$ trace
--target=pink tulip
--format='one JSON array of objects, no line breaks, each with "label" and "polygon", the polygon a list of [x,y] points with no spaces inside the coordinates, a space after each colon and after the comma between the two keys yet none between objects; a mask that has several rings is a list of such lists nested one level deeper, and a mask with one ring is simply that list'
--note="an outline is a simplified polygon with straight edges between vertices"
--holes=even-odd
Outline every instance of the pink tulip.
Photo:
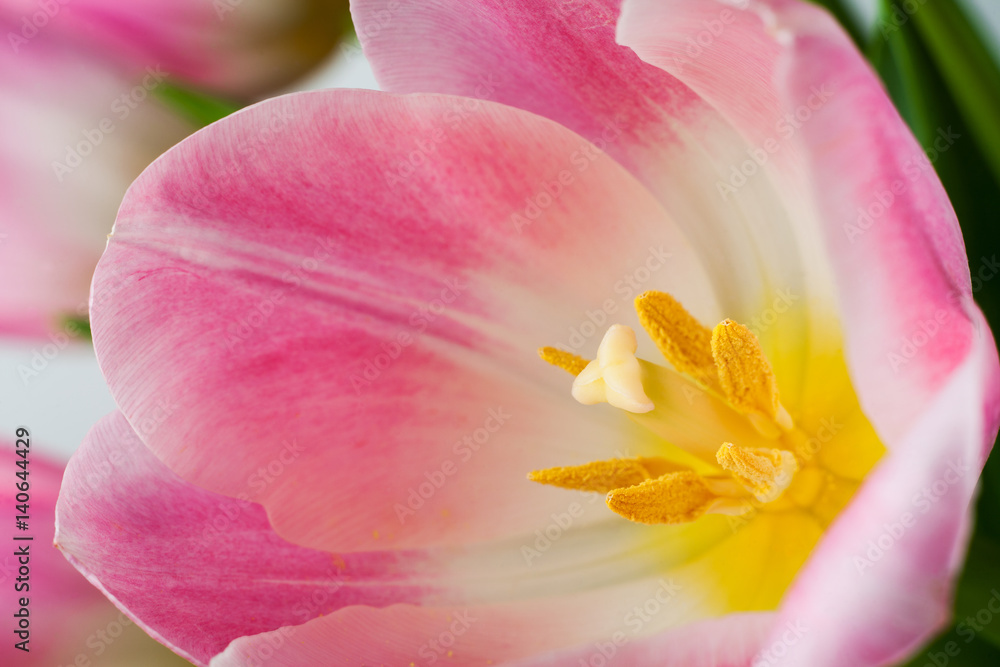
[{"label": "pink tulip", "polygon": [[131,180],[153,159],[194,129],[149,98],[150,88],[163,82],[149,78],[150,87],[132,81],[102,60],[81,58],[77,50],[46,35],[37,35],[29,47],[14,55],[7,49],[0,57],[0,84],[5,103],[0,107],[0,122],[5,129],[0,138],[0,211],[4,222],[0,244],[0,261],[5,282],[13,287],[0,293],[0,335],[51,336],[53,344],[63,345],[78,332],[64,320],[87,316],[88,285],[121,199]]},{"label": "pink tulip", "polygon": [[182,143],[151,166],[129,190],[93,285],[93,342],[120,411],[97,424],[70,465],[60,501],[58,542],[71,560],[161,641],[199,665],[459,664],[874,667],[900,660],[945,623],[970,524],[969,503],[998,424],[998,362],[992,336],[974,304],[959,226],[938,179],[868,67],[830,17],[805,2],[623,2],[417,2],[355,2],[354,19],[381,82],[390,93],[336,90],[281,97],[245,110]]},{"label": "pink tulip", "polygon": [[335,2],[252,0],[111,2],[107,0],[56,1],[9,0],[0,3],[0,31],[5,43],[0,55],[0,121],[5,129],[0,139],[0,261],[5,282],[18,285],[0,295],[0,334],[47,338],[60,347],[80,333],[75,321],[87,316],[87,296],[91,275],[102,250],[128,183],[161,153],[196,129],[165,108],[155,97],[166,81],[204,88],[216,94],[246,99],[287,83],[317,61],[338,39],[337,25],[345,11]]},{"label": "pink tulip", "polygon": [[[186,665],[146,637],[94,587],[72,567],[53,545],[55,505],[63,472],[62,466],[38,454],[33,448],[16,447],[9,441],[1,446],[5,482],[0,487],[0,501],[3,507],[4,554],[0,559],[0,582],[5,593],[0,599],[5,635],[0,651],[1,664],[18,667],[76,665],[99,665],[103,667],[145,665]],[[22,513],[24,497],[20,493],[27,493],[27,514]],[[27,459],[17,454],[26,450]],[[29,445],[38,445],[29,437]],[[17,523],[20,516],[24,529]]]},{"label": "pink tulip", "polygon": [[30,50],[37,35],[49,35],[93,54],[104,56],[134,72],[142,72],[148,65],[157,66],[188,84],[238,98],[254,97],[287,83],[310,68],[331,50],[347,26],[346,3],[342,0],[295,0],[287,3],[274,0],[142,0],[2,0],[0,14],[9,24],[4,31],[4,40],[15,54]]}]

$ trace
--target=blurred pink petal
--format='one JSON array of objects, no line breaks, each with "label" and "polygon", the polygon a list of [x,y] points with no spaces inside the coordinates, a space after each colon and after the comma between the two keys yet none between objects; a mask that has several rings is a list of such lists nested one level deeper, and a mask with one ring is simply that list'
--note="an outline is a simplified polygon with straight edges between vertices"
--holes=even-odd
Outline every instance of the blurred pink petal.
[{"label": "blurred pink petal", "polygon": [[122,77],[101,61],[81,59],[78,53],[44,35],[37,37],[31,48],[13,57],[7,52],[0,59],[0,85],[5,102],[0,109],[0,124],[9,129],[0,135],[0,211],[4,223],[0,245],[0,272],[6,283],[18,286],[0,293],[0,333],[49,338],[62,345],[77,333],[64,319],[86,317],[90,276],[104,246],[122,197],[132,178],[160,153],[194,129],[148,98],[149,90]]},{"label": "blurred pink petal", "polygon": [[3,34],[11,49],[19,55],[34,48],[36,35],[48,35],[97,57],[114,62],[130,75],[143,72],[149,66],[166,71],[170,76],[194,86],[241,99],[249,99],[284,85],[316,64],[330,52],[349,25],[346,0],[140,0],[126,3],[121,0],[54,0],[40,3],[33,0],[4,0],[0,15],[13,26]]}]

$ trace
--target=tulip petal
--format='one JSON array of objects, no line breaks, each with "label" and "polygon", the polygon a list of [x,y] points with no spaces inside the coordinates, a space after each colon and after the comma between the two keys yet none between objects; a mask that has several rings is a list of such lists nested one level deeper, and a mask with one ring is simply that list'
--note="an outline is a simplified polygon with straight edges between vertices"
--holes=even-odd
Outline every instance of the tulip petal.
[{"label": "tulip petal", "polygon": [[[781,621],[801,623],[813,630],[793,646],[786,643],[787,654],[771,664],[831,666],[847,663],[864,667],[896,663],[949,622],[954,581],[963,561],[970,525],[970,508],[984,456],[982,443],[993,439],[997,429],[982,412],[983,396],[995,402],[998,393],[995,348],[991,337],[978,338],[973,351],[897,447],[900,454],[890,456],[872,472],[852,502],[829,531],[785,598],[780,614]],[[782,641],[777,630],[769,641],[776,645]]]},{"label": "tulip petal", "polygon": [[[281,649],[321,655],[367,656],[391,662],[420,653],[422,642],[448,632],[455,615],[473,614],[477,628],[455,630],[463,637],[454,650],[459,657],[523,657],[601,637],[625,637],[636,642],[683,619],[704,615],[711,596],[692,574],[662,575],[670,561],[661,547],[642,572],[634,566],[647,558],[640,552],[630,552],[628,560],[613,557],[629,540],[630,523],[616,522],[618,528],[589,536],[566,524],[544,544],[530,538],[541,551],[525,563],[521,545],[498,545],[462,553],[394,551],[339,555],[298,547],[284,541],[273,533],[261,507],[201,490],[173,474],[149,452],[119,412],[111,414],[93,429],[68,467],[57,510],[57,544],[78,569],[154,637],[197,664],[205,664],[234,641],[220,660],[258,654],[265,642],[282,657]],[[392,641],[375,641],[370,632],[385,632],[385,624],[393,628]],[[674,535],[691,549],[691,536]],[[308,664],[298,655],[294,664]],[[510,642],[511,632],[522,640]]]},{"label": "tulip petal", "polygon": [[296,624],[350,605],[378,606],[424,599],[433,588],[416,578],[421,559],[413,553],[393,552],[342,557],[291,545],[274,534],[261,506],[236,501],[195,487],[173,474],[148,451],[120,413],[112,413],[94,427],[69,465],[58,502],[56,544],[85,576],[153,636],[190,660],[202,665],[236,638]]},{"label": "tulip petal", "polygon": [[[435,92],[494,100],[551,118],[601,146],[645,184],[682,228],[707,265],[725,316],[748,323],[762,314],[782,289],[798,298],[824,299],[828,291],[826,277],[800,249],[804,241],[783,193],[751,163],[754,173],[742,179],[740,200],[728,195],[725,184],[747,159],[750,146],[719,113],[680,80],[643,62],[629,49],[615,43],[618,0],[586,0],[540,4],[523,0],[497,3],[486,0],[450,0],[428,3],[417,0],[354,0],[352,12],[361,42],[383,90],[406,93]],[[803,340],[804,312],[794,308],[769,329],[768,337],[796,342]],[[713,325],[720,316],[706,320]]]},{"label": "tulip petal", "polygon": [[[456,660],[484,656],[520,658],[599,638],[619,636],[637,642],[683,620],[712,613],[714,592],[700,586],[705,575],[696,562],[672,575],[663,570],[703,555],[725,558],[726,551],[712,548],[719,539],[694,543],[702,527],[688,526],[638,550],[633,525],[618,520],[604,530],[578,530],[573,523],[581,515],[572,507],[540,538],[461,551],[390,551],[339,555],[294,546],[275,535],[259,505],[243,503],[200,489],[177,477],[150,453],[120,413],[110,414],[93,429],[68,467],[57,510],[57,544],[73,564],[145,630],[188,659],[203,665],[234,642],[214,664],[269,650],[297,664],[310,664],[298,651],[311,655],[363,656],[393,662],[419,654],[427,640],[448,632],[453,615],[473,614],[476,628],[461,627]],[[727,568],[732,575],[759,582],[756,562],[746,569],[734,563]],[[370,632],[385,633],[386,624],[394,630],[390,641],[375,641]],[[726,522],[717,516],[713,527],[730,534]],[[525,560],[526,543],[539,550]],[[743,539],[760,540],[749,527]]]},{"label": "tulip petal", "polygon": [[[779,139],[774,128],[787,130],[773,162],[773,176],[790,191],[809,192],[815,204],[802,210],[799,225],[816,229],[815,241],[824,244],[836,285],[850,368],[863,407],[887,445],[902,439],[940,385],[970,352],[974,331],[967,262],[957,220],[930,162],[888,99],[878,79],[834,20],[817,6],[784,0],[753,0],[744,11],[719,4],[676,0],[665,3],[625,0],[618,36],[645,60],[677,75],[722,113],[754,147]],[[721,34],[712,37],[693,62],[687,59],[681,37],[718,20]],[[737,59],[753,64],[745,69],[726,66]],[[945,128],[939,150],[947,150]]]},{"label": "tulip petal", "polygon": [[[172,149],[140,177],[129,191],[94,281],[93,328],[97,356],[119,406],[152,450],[181,476],[210,490],[264,504],[279,534],[305,546],[337,550],[457,544],[531,532],[566,506],[565,498],[524,479],[530,470],[650,451],[664,445],[611,408],[584,408],[570,398],[570,378],[538,360],[536,348],[559,341],[593,355],[604,328],[613,321],[637,322],[630,300],[647,286],[671,290],[711,308],[714,303],[694,254],[656,202],[616,162],[598,155],[573,163],[590,145],[548,120],[486,102],[470,110],[448,96],[400,97],[368,91],[326,91],[278,98],[233,115]],[[525,202],[537,201],[545,212],[525,213]]]},{"label": "tulip petal", "polygon": [[[0,452],[9,477],[0,489],[6,551],[0,559],[0,584],[9,592],[0,599],[0,611],[5,619],[11,619],[9,633],[17,629],[16,613],[21,613],[20,598],[28,598],[30,630],[27,637],[9,637],[0,648],[0,661],[8,665],[24,664],[25,652],[14,647],[25,638],[34,664],[63,664],[74,658],[85,638],[111,620],[110,608],[96,591],[66,563],[64,558],[53,545],[53,518],[62,472],[62,467],[30,448],[38,443],[29,437],[27,449],[23,445],[17,450],[28,454],[26,459],[16,454],[13,443],[3,443]],[[24,502],[15,484],[24,480],[15,478],[15,472],[28,472],[27,513],[16,507]],[[18,529],[15,519],[27,514],[27,529]],[[21,549],[28,554],[26,563],[18,553]],[[25,460],[27,467],[18,467],[17,462]]]},{"label": "tulip petal", "polygon": [[577,666],[599,664],[611,667],[630,667],[638,665],[655,665],[659,667],[734,667],[752,664],[751,660],[759,651],[767,631],[774,622],[774,614],[766,613],[730,614],[717,620],[698,622],[686,625],[681,629],[669,631],[653,637],[632,641],[623,632],[624,637],[612,637],[610,641],[601,641],[579,648],[542,655],[513,663],[511,667]]},{"label": "tulip petal", "polygon": [[[680,631],[649,638],[634,634],[646,621],[655,620],[655,613],[644,616],[640,608],[650,600],[656,600],[654,591],[651,597],[637,599],[638,613],[633,609],[623,625],[621,616],[608,615],[616,622],[590,635],[569,631],[587,600],[580,600],[575,609],[558,607],[422,609],[400,606],[382,609],[351,608],[300,626],[237,640],[212,662],[210,667],[248,667],[265,658],[284,664],[311,667],[348,663],[397,665],[428,664],[442,659],[448,664],[483,666],[505,664],[523,667],[546,665],[573,667],[580,664],[625,665],[653,664],[668,667],[724,667],[745,665],[759,643],[765,626],[772,621],[771,614],[734,615],[720,621],[698,624]],[[576,634],[580,647],[551,653],[552,637],[563,637]]]}]

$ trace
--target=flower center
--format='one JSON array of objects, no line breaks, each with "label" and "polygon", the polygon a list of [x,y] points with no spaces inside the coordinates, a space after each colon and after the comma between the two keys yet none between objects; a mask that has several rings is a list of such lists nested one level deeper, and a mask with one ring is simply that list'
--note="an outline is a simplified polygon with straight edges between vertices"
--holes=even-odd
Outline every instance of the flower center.
[{"label": "flower center", "polygon": [[[758,339],[747,327],[728,319],[709,330],[667,293],[650,291],[635,299],[640,322],[673,369],[636,358],[637,342],[633,329],[619,324],[609,327],[593,361],[548,346],[538,351],[543,360],[576,375],[571,395],[582,404],[609,403],[671,444],[694,456],[695,465],[672,456],[615,459],[534,471],[527,476],[531,481],[576,490],[605,493],[608,508],[631,521],[647,524],[674,524],[691,522],[706,514],[741,515],[763,506],[808,508],[815,504],[836,475],[810,464],[815,453],[807,446],[815,440],[799,430],[780,399],[775,375]],[[857,485],[851,480],[846,480],[848,497]],[[781,499],[793,482],[797,482],[789,498]]]}]

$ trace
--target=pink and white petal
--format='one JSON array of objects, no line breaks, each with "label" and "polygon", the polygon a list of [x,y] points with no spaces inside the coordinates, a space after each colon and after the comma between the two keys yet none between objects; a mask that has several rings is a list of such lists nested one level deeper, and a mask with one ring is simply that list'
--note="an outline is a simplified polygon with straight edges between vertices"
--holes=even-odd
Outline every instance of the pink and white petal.
[{"label": "pink and white petal", "polygon": [[513,663],[511,667],[571,666],[600,664],[610,667],[746,667],[761,652],[763,640],[774,622],[774,614],[766,613],[730,614],[716,620],[698,622],[651,637],[634,639],[625,631],[578,648],[546,654]]},{"label": "pink and white petal", "polygon": [[[434,593],[434,586],[421,577],[422,555],[411,552],[386,552],[343,557],[292,545],[274,534],[261,507],[208,492],[177,477],[149,452],[121,414],[116,411],[95,426],[69,464],[57,507],[56,543],[73,565],[106,595],[153,636],[188,659],[202,665],[236,638],[296,624],[350,605],[382,606],[403,602],[417,602]],[[72,573],[78,583],[91,590],[84,579]]]},{"label": "pink and white petal", "polygon": [[595,155],[579,167],[572,160],[589,145],[555,123],[508,107],[441,96],[396,96],[368,91],[328,91],[282,97],[247,109],[191,137],[151,166],[130,189],[95,277],[92,302],[95,348],[114,397],[149,447],[177,473],[204,488],[262,503],[280,535],[305,546],[338,550],[458,544],[529,532],[566,506],[562,496],[524,480],[529,470],[648,450],[655,443],[608,405],[584,409],[569,398],[570,377],[538,361],[535,349],[556,342],[592,355],[603,329],[614,320],[636,323],[631,298],[649,286],[701,301],[705,279],[692,251],[653,198],[610,158]]},{"label": "pink and white petal", "polygon": [[809,193],[797,225],[815,230],[813,253],[826,247],[819,266],[831,266],[851,371],[863,408],[890,449],[900,442],[944,381],[969,354],[976,332],[967,261],[958,222],[932,166],[884,92],[881,83],[834,19],[813,4],[783,0],[752,0],[742,9],[720,2],[625,0],[617,37],[648,62],[680,78],[722,114],[754,147],[778,146],[770,164],[773,177],[791,193]]},{"label": "pink and white petal", "polygon": [[[0,662],[11,665],[31,664],[36,665],[64,664],[73,660],[88,636],[111,620],[113,610],[96,590],[69,565],[53,545],[55,505],[62,473],[62,466],[37,453],[30,445],[38,444],[29,436],[29,447],[18,449],[28,454],[26,468],[17,467],[17,462],[26,460],[17,454],[13,443],[4,443],[0,448],[4,465],[11,471],[27,471],[28,512],[18,511],[17,506],[23,502],[15,485],[22,480],[10,473],[10,480],[0,488],[5,553],[0,560],[0,583],[8,592],[0,602],[0,611],[5,619],[10,619],[9,638],[0,649]],[[16,637],[12,632],[18,629],[15,614],[21,611],[21,597],[28,598],[29,632],[27,637]],[[16,517],[28,514],[27,530],[16,529]],[[29,655],[14,646],[24,639],[28,639]],[[22,562],[17,552],[26,549],[28,562]],[[18,569],[27,565],[27,577]]]},{"label": "pink and white petal", "polygon": [[997,431],[991,415],[983,415],[983,397],[994,402],[998,396],[997,353],[983,319],[979,320],[983,335],[977,338],[971,353],[913,425],[904,442],[871,473],[857,495],[830,530],[785,598],[771,643],[778,644],[783,623],[800,623],[810,630],[802,640],[786,645],[787,654],[771,664],[829,666],[849,664],[867,667],[896,663],[949,621],[954,580],[962,563],[970,526],[970,507],[984,459],[983,442],[991,442]]},{"label": "pink and white petal", "polygon": [[[663,569],[697,558],[718,543],[718,534],[731,532],[721,517],[713,526],[682,526],[654,541],[649,530],[618,520],[598,528],[580,526],[580,502],[574,502],[538,532],[510,542],[452,551],[391,551],[341,555],[297,547],[277,537],[258,504],[238,502],[202,489],[177,477],[150,453],[119,412],[111,414],[93,429],[69,465],[59,500],[57,544],[71,562],[146,631],[188,659],[203,665],[238,637],[271,632],[273,636],[296,635],[293,645],[306,640],[310,631],[290,627],[321,617],[332,619],[310,650],[329,650],[329,640],[354,661],[374,650],[398,651],[412,636],[411,627],[436,628],[446,613],[465,610],[490,618],[460,642],[475,655],[503,653],[520,657],[622,632],[635,639],[713,611],[711,596],[696,573],[664,576]],[[396,642],[375,641],[370,632],[386,632],[380,621],[399,631]],[[360,619],[365,619],[363,632],[354,626]]]},{"label": "pink and white petal", "polygon": [[[437,92],[494,100],[551,118],[598,144],[629,170],[661,201],[707,264],[721,308],[693,301],[688,307],[709,324],[728,316],[748,323],[771,305],[779,289],[805,302],[825,299],[829,291],[825,274],[813,271],[812,258],[801,254],[797,211],[769,178],[753,173],[739,187],[740,198],[730,196],[728,182],[748,159],[755,173],[758,169],[746,151],[753,148],[722,116],[683,82],[659,68],[643,63],[631,50],[615,43],[618,0],[538,3],[519,0],[501,3],[461,0],[428,3],[417,0],[353,0],[352,12],[361,42],[383,89],[393,92]],[[792,343],[811,342],[807,309],[795,308],[767,330],[768,351]]]},{"label": "pink and white petal", "polygon": [[349,24],[347,0],[294,0],[288,3],[271,0],[241,0],[237,2],[208,2],[204,0],[142,0],[126,3],[109,0],[82,0],[51,5],[51,12],[32,0],[8,0],[0,13],[13,27],[4,33],[18,55],[35,49],[38,32],[44,32],[73,47],[86,56],[113,61],[124,74],[141,76],[147,68],[212,91],[245,100],[286,85],[323,59],[333,48]]},{"label": "pink and white petal", "polygon": [[[621,651],[620,661],[607,664],[725,667],[747,664],[725,660],[751,655],[771,616],[735,615],[721,621],[695,625],[690,632],[675,632],[649,639],[650,626],[658,625],[659,617],[674,601],[669,597],[676,587],[668,580],[654,580],[616,590],[611,597],[606,592],[577,594],[561,600],[527,602],[487,606],[424,608],[401,605],[380,609],[351,607],[295,627],[238,639],[210,663],[212,667],[246,667],[267,659],[271,664],[307,667],[334,664],[428,664],[441,660],[451,664],[482,666],[502,664],[533,665],[578,665],[581,658],[589,658],[608,650]],[[669,642],[675,662],[660,654]],[[579,649],[559,650],[566,646],[583,646]],[[719,633],[710,641],[712,629]]]},{"label": "pink and white petal", "polygon": [[190,128],[149,100],[131,110],[118,99],[135,85],[98,60],[87,60],[46,33],[34,36],[31,49],[14,54],[7,50],[0,56],[1,124],[19,130],[0,135],[0,216],[4,221],[0,238],[0,273],[5,283],[19,286],[0,292],[0,334],[37,337],[56,331],[72,335],[71,330],[61,330],[63,318],[87,316],[87,295],[93,270],[105,245],[123,194],[134,177],[164,150],[190,132]]}]

